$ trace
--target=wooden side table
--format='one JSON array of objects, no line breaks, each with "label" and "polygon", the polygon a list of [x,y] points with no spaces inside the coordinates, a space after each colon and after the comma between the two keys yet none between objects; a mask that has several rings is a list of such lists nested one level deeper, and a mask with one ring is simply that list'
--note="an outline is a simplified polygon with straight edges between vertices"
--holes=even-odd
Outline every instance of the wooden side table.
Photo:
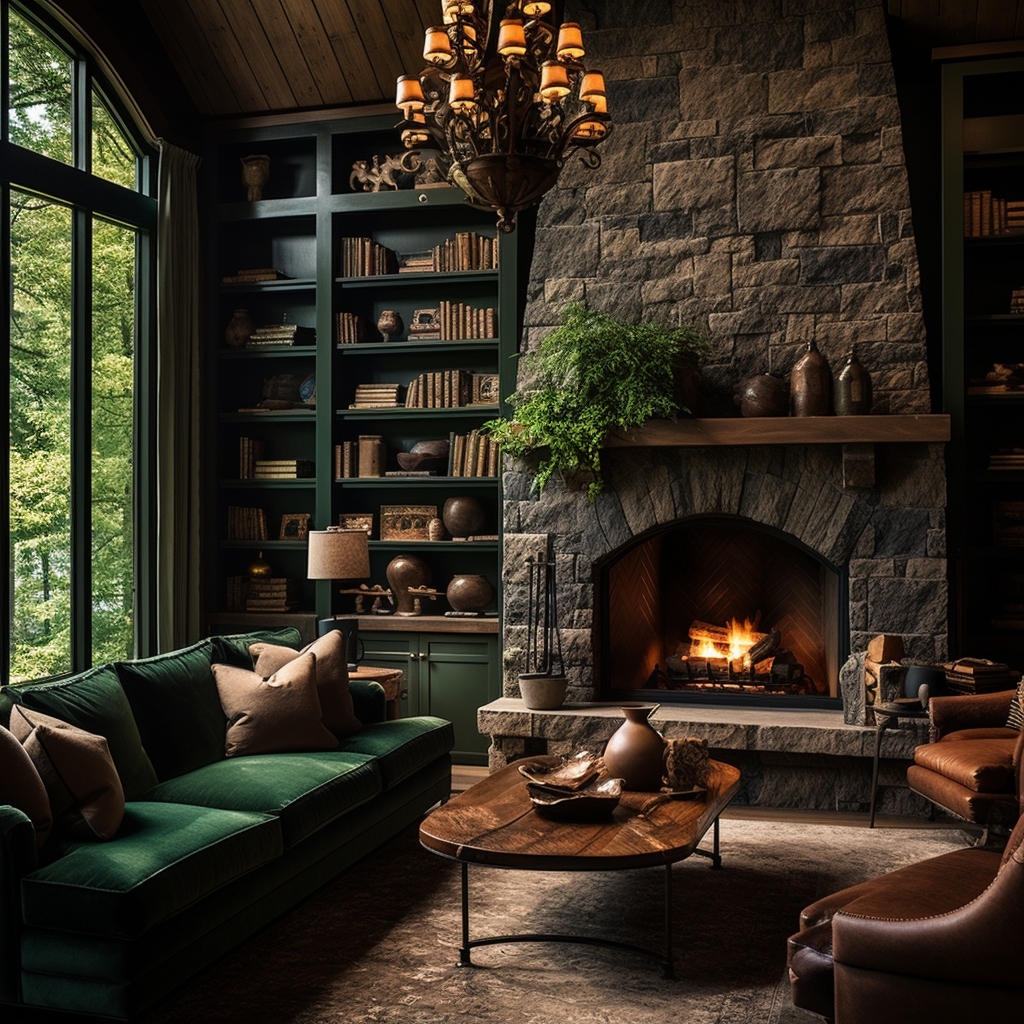
[{"label": "wooden side table", "polygon": [[365,665],[358,665],[355,671],[349,671],[349,679],[377,681],[384,689],[386,700],[387,720],[395,720],[399,718],[399,705],[402,693],[403,672],[399,669],[376,667]]}]

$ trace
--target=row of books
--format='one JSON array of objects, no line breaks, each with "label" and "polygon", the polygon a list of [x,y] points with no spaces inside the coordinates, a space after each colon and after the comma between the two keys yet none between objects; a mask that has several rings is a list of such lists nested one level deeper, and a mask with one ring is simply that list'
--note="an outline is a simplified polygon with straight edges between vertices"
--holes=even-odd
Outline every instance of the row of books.
[{"label": "row of books", "polygon": [[228,506],[227,536],[228,540],[268,540],[268,534],[266,516],[263,508],[256,508],[233,506]]},{"label": "row of books", "polygon": [[407,386],[405,408],[447,408],[460,407],[472,404],[472,388],[474,375],[468,371],[460,369],[439,370],[421,374]]},{"label": "row of books", "polygon": [[455,303],[443,300],[439,304],[440,340],[491,339],[497,337],[496,320],[496,312],[494,308],[477,308],[464,303]]},{"label": "row of books", "polygon": [[291,460],[273,460],[257,459],[254,463],[252,479],[293,479],[308,478],[314,476],[314,464],[312,460],[297,459]]},{"label": "row of books", "polygon": [[1019,233],[1024,232],[1024,200],[1009,200],[993,196],[991,190],[973,190],[964,192],[964,237],[975,237]]},{"label": "row of books", "polygon": [[239,438],[239,479],[253,479],[255,475],[255,461],[264,459],[265,449],[265,442],[244,436]]},{"label": "row of books", "polygon": [[315,343],[316,335],[315,328],[303,327],[298,325],[285,323],[277,325],[271,325],[259,327],[250,335],[245,347],[250,348],[255,348],[267,346],[279,346],[310,345]]},{"label": "row of books", "polygon": [[486,270],[497,269],[499,248],[496,238],[473,232],[457,232],[454,236],[428,250],[404,255],[399,260],[399,273],[444,272]]},{"label": "row of books", "polygon": [[475,428],[465,434],[450,433],[450,438],[448,475],[454,477],[494,477],[500,474],[501,459],[499,445],[488,435]]},{"label": "row of books", "polygon": [[341,276],[348,277],[374,276],[398,273],[398,258],[396,253],[387,247],[375,242],[372,238],[347,236],[341,239]]},{"label": "row of books", "polygon": [[1024,313],[1024,288],[1019,289],[1013,289],[1011,293],[1010,314],[1020,314]]},{"label": "row of books", "polygon": [[382,336],[373,321],[366,317],[351,312],[339,312],[336,317],[336,341],[338,345],[366,342],[382,342]]}]

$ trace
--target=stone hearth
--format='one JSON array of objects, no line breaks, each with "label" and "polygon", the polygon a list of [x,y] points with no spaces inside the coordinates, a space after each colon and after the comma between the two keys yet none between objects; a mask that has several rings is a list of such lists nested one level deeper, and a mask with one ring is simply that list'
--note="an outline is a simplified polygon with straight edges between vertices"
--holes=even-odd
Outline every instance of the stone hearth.
[{"label": "stone hearth", "polygon": [[[570,165],[539,210],[525,315],[524,348],[531,350],[556,323],[563,303],[577,299],[624,317],[704,326],[716,351],[705,371],[709,417],[735,415],[730,398],[744,378],[767,370],[786,377],[806,342],[813,340],[836,370],[853,346],[873,377],[876,414],[930,412],[928,359],[901,131],[883,4],[864,0],[818,0],[813,4],[722,4],[683,0],[635,6],[566,0],[566,16],[582,22],[590,47],[587,60],[604,69],[615,128],[596,173]],[[481,711],[480,728],[492,737],[492,765],[528,748],[561,749],[606,738],[619,712],[594,709],[594,563],[653,529],[697,515],[733,515],[782,532],[837,567],[843,580],[850,652],[859,652],[878,633],[900,633],[911,657],[932,661],[947,655],[945,471],[941,444],[875,444],[873,474],[858,480],[846,472],[856,453],[838,444],[605,449],[605,491],[591,504],[577,481],[553,481],[541,497],[532,491],[531,464],[505,465],[504,698]],[[659,711],[671,734],[701,735],[743,769],[748,801],[788,806],[866,808],[873,732],[844,722],[842,710],[728,709],[688,705]],[[517,699],[525,620],[524,559],[549,545],[555,556],[570,705],[589,707],[564,714],[525,713]],[[885,736],[890,782],[898,786],[913,742],[900,732]]]}]

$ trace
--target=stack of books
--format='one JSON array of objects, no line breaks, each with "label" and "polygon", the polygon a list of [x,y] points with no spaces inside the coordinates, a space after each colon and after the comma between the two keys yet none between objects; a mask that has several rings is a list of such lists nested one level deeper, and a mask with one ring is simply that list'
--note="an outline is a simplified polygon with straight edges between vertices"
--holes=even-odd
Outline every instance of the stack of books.
[{"label": "stack of books", "polygon": [[1024,469],[1024,448],[999,448],[989,456],[988,468],[992,470],[1017,470]]},{"label": "stack of books", "polygon": [[402,385],[395,383],[366,383],[357,385],[354,400],[348,407],[353,409],[368,408],[396,408],[402,406],[401,395]]},{"label": "stack of books", "polygon": [[404,254],[399,259],[398,273],[418,273],[433,272],[439,269],[437,265],[436,249]]},{"label": "stack of books", "polygon": [[341,277],[376,276],[397,273],[398,269],[397,256],[394,251],[373,241],[370,237],[346,237],[341,240]]},{"label": "stack of books", "polygon": [[315,329],[286,323],[277,325],[270,325],[257,328],[246,343],[247,348],[270,346],[289,346],[315,343]]},{"label": "stack of books", "polygon": [[245,611],[288,612],[297,607],[299,602],[301,581],[297,579],[266,577],[249,577],[245,602]]},{"label": "stack of books", "polygon": [[981,694],[1014,688],[1021,676],[1020,672],[1011,670],[1006,664],[977,658],[963,658],[956,661],[942,664],[946,674],[946,687],[949,692],[955,694]]},{"label": "stack of books", "polygon": [[445,340],[489,339],[496,337],[496,312],[494,308],[476,308],[464,303],[455,303],[448,301],[442,301],[439,306],[440,328],[440,339]]},{"label": "stack of books", "polygon": [[256,459],[252,479],[260,480],[308,478],[314,476],[314,464],[312,460],[297,459],[291,460],[274,460]]},{"label": "stack of books", "polygon": [[247,437],[240,437],[239,466],[239,479],[253,479],[255,474],[255,461],[263,459],[265,448],[264,442]]},{"label": "stack of books", "polygon": [[472,373],[461,369],[425,372],[409,384],[405,404],[406,408],[448,408],[464,406],[470,404],[472,397]]},{"label": "stack of books", "polygon": [[378,342],[382,340],[382,336],[374,324],[369,318],[348,312],[339,312],[336,318],[336,342],[338,346],[366,342]]},{"label": "stack of books", "polygon": [[228,519],[227,538],[241,540],[264,540],[268,539],[267,525],[265,513],[262,508],[256,508],[228,506]]},{"label": "stack of books", "polygon": [[270,281],[287,279],[286,275],[278,270],[271,268],[261,268],[259,269],[242,269],[231,275],[224,276],[221,282],[226,284],[235,283],[260,283]]}]

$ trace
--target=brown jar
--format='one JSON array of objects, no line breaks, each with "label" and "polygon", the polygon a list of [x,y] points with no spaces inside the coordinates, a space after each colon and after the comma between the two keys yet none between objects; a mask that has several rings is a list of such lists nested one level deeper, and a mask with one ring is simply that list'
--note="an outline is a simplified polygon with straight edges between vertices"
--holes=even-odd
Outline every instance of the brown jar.
[{"label": "brown jar", "polygon": [[836,376],[835,381],[835,411],[837,415],[864,415],[871,413],[872,403],[872,385],[870,375],[857,359],[854,351],[851,351],[845,363]]},{"label": "brown jar", "polygon": [[819,416],[830,415],[832,411],[832,376],[828,361],[817,348],[815,343],[812,339],[807,344],[804,352],[792,368],[790,381],[791,409],[793,416]]}]

